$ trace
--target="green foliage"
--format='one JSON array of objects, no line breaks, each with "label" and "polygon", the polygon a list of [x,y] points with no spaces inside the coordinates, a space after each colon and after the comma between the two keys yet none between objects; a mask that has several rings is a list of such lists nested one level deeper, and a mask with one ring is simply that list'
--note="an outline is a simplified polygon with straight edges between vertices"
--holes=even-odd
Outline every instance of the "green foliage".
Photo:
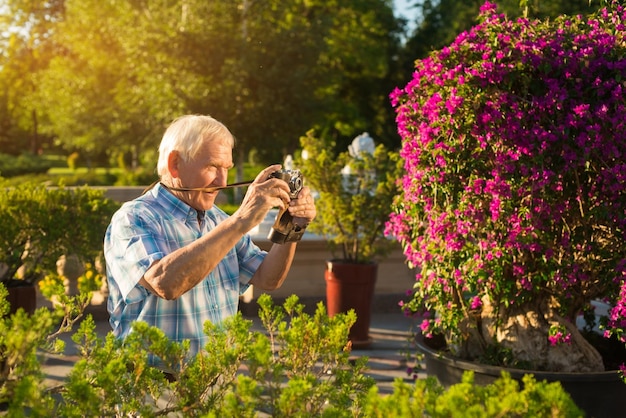
[{"label": "green foliage", "polygon": [[20,309],[13,315],[8,315],[9,305],[6,298],[8,294],[6,287],[0,281],[0,406],[8,411],[9,416],[24,416],[26,411],[30,417],[47,417],[54,408],[53,394],[56,388],[47,387],[44,381],[45,376],[42,370],[42,354],[47,353],[60,354],[64,348],[63,341],[57,338],[62,333],[69,332],[82,315],[85,308],[91,299],[91,294],[85,293],[70,297],[63,295],[55,309],[39,308],[31,316]]},{"label": "green foliage", "polygon": [[[319,194],[316,204],[318,215],[309,228],[310,231],[325,236],[334,251],[338,246],[341,250],[340,259],[360,263],[372,262],[376,257],[388,254],[394,244],[384,234],[385,224],[391,211],[391,203],[398,192],[397,179],[399,179],[402,167],[397,153],[389,151],[381,144],[377,146],[373,155],[362,153],[359,158],[353,158],[348,151],[335,153],[336,143],[314,135],[313,131],[309,131],[301,140],[301,145],[308,158],[298,158],[296,166],[302,170],[306,185]],[[342,175],[342,168],[350,165],[351,175],[347,176]]]},{"label": "green foliage", "polygon": [[[250,332],[251,322],[238,315],[219,325],[205,323],[205,331],[210,338],[203,353],[189,361],[187,345],[171,342],[158,330],[137,322],[133,333],[122,343],[109,334],[104,342],[96,338],[92,323],[84,322],[74,339],[78,343],[82,358],[71,372],[66,388],[62,393],[64,402],[59,407],[60,416],[77,416],[94,413],[105,415],[138,413],[142,416],[152,416],[163,413],[161,402],[167,400],[165,409],[171,413],[184,413],[192,416],[213,413],[217,416],[254,416],[254,411],[261,411],[274,416],[336,416],[339,412],[358,409],[373,381],[363,375],[364,361],[351,366],[347,349],[347,331],[355,320],[354,313],[329,318],[321,305],[312,317],[303,312],[303,307],[294,296],[283,307],[274,306],[269,296],[259,298],[260,318],[268,333]],[[175,382],[168,382],[163,375],[146,365],[149,354],[159,357],[176,378]]]},{"label": "green foliage", "polygon": [[[205,332],[211,337],[203,353],[192,359],[188,357],[188,343],[173,343],[158,329],[139,321],[124,342],[109,334],[102,338],[98,336],[91,315],[85,318],[72,338],[77,347],[79,359],[61,386],[51,387],[44,380],[40,352],[63,352],[57,338],[60,332],[69,332],[82,313],[88,299],[83,295],[73,298],[65,297],[54,311],[40,307],[32,317],[21,311],[10,317],[0,314],[0,404],[10,416],[57,417],[118,416],[254,417],[258,416],[321,417],[456,417],[466,416],[571,417],[582,415],[558,383],[535,382],[530,375],[524,379],[523,389],[506,375],[492,385],[484,387],[473,385],[473,375],[466,375],[462,383],[444,390],[433,377],[410,384],[397,379],[392,395],[380,396],[372,378],[364,375],[367,358],[351,361],[347,332],[356,319],[354,311],[329,317],[321,303],[313,315],[306,314],[297,296],[290,297],[283,306],[276,306],[267,294],[259,298],[259,318],[264,332],[251,331],[251,322],[239,314],[220,325],[205,323]],[[158,356],[175,377],[176,381],[169,381],[162,372],[147,365],[151,355]],[[0,284],[0,313],[7,312],[6,289]]]},{"label": "green foliage", "polygon": [[462,382],[445,389],[432,377],[416,381],[412,386],[397,379],[392,395],[379,397],[375,389],[371,390],[363,416],[384,418],[405,417],[478,417],[482,418],[495,417],[564,417],[571,418],[585,416],[571,399],[558,382],[537,382],[532,375],[524,375],[522,387],[505,372],[492,384],[484,386],[474,384],[473,372],[464,372]]},{"label": "green foliage", "polygon": [[151,184],[155,181],[159,179],[155,169],[145,169],[141,167],[135,170],[131,170],[127,169],[122,171],[117,177],[115,181],[115,186],[132,186],[147,185]]},{"label": "green foliage", "polygon": [[77,167],[77,161],[80,155],[79,153],[75,151],[70,154],[67,158],[67,165],[70,170],[74,171]]},{"label": "green foliage", "polygon": [[[503,372],[501,379],[490,385],[484,386],[474,385],[473,373],[465,372],[461,383],[453,386],[439,399],[435,411],[442,416],[485,416],[489,417],[502,416],[551,417],[556,415],[567,417],[583,416],[583,414],[564,391],[559,383],[537,382],[532,375],[524,375],[522,389],[519,383]],[[462,414],[456,415],[459,411],[463,411]]]},{"label": "green foliage", "polygon": [[52,1],[36,5],[20,0],[8,0],[0,12],[0,149],[6,144],[25,149],[54,145],[92,157],[104,153],[130,153],[137,157],[156,146],[165,124],[184,113],[210,114],[225,122],[235,133],[242,156],[255,146],[262,161],[277,161],[297,147],[297,138],[314,125],[338,131],[367,129],[388,140],[397,140],[392,112],[388,105],[389,79],[399,41],[399,28],[389,0],[367,0],[345,2],[314,0],[216,1],[194,0],[123,2],[110,0]]},{"label": "green foliage", "polygon": [[512,349],[503,345],[498,343],[494,343],[487,346],[482,354],[478,357],[478,361],[483,364],[501,366],[520,369],[532,370],[533,366],[529,361],[521,360],[516,357]]},{"label": "green foliage", "polygon": [[6,268],[0,280],[5,282],[18,277],[35,280],[47,273],[56,271],[56,263],[61,255],[76,254],[83,261],[92,262],[102,249],[102,241],[110,218],[119,205],[111,200],[104,197],[104,191],[84,187],[72,189],[66,188],[49,188],[39,185],[25,184],[14,187],[0,187],[0,261]]},{"label": "green foliage", "polygon": [[[0,149],[14,153],[56,146],[94,156],[98,150],[115,154],[121,151],[140,155],[155,147],[164,124],[182,113],[208,113],[226,122],[240,139],[242,154],[256,146],[263,161],[278,160],[283,152],[293,152],[301,134],[314,125],[338,135],[338,143],[365,129],[389,145],[398,143],[393,114],[388,104],[388,92],[412,71],[414,59],[445,45],[474,23],[481,1],[449,0],[411,2],[419,8],[415,34],[403,34],[400,20],[394,17],[392,0],[342,1],[314,0],[214,1],[197,0],[122,2],[94,0],[33,2],[21,0],[5,0],[0,11]],[[532,15],[555,16],[559,13],[587,13],[590,0],[529,1]],[[500,0],[503,10],[520,12],[519,0]]]},{"label": "green foliage", "polygon": [[[242,178],[238,179],[236,177],[237,173],[237,169],[231,169],[228,174],[228,183],[233,183],[238,181],[253,180],[266,166],[257,162],[248,162],[242,164]],[[226,205],[219,205],[219,207],[231,215],[239,206],[241,197],[238,199],[236,198],[235,189],[227,189],[219,192],[227,197],[229,203]],[[240,196],[244,196],[242,192]],[[240,191],[243,189],[237,189]]]},{"label": "green foliage", "polygon": [[0,176],[7,178],[25,174],[36,173],[46,173],[54,164],[49,160],[45,160],[30,154],[23,154],[16,157],[5,154],[0,154]]}]

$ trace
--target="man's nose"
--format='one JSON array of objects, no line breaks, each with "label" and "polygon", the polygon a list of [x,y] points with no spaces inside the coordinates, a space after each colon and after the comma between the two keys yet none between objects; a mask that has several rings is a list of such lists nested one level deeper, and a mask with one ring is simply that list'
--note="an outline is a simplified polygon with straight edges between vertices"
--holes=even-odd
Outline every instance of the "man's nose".
[{"label": "man's nose", "polygon": [[224,186],[227,184],[228,178],[228,171],[226,170],[218,170],[218,174],[217,175],[214,183],[220,186]]}]

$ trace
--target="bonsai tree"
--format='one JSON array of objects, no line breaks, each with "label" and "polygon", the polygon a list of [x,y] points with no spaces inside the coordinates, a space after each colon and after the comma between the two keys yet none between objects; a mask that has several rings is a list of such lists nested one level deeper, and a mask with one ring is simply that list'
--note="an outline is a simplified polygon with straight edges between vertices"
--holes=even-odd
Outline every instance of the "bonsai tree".
[{"label": "bonsai tree", "polygon": [[392,99],[403,144],[404,178],[387,231],[401,241],[408,263],[418,268],[413,294],[403,305],[407,313],[427,312],[422,327],[423,334],[443,333],[452,352],[463,358],[547,371],[604,371],[601,355],[580,333],[575,320],[581,313],[593,318],[591,302],[599,298],[613,307],[604,323],[605,337],[615,335],[621,339],[626,317],[626,109],[623,84],[626,79],[626,11],[615,3],[591,16],[562,16],[549,22],[522,18],[512,21],[497,12],[495,4],[484,3],[478,25],[457,37],[452,44],[417,62],[411,82],[393,92]]},{"label": "bonsai tree", "polygon": [[18,187],[0,187],[0,281],[8,285],[15,280],[31,282],[39,280],[47,273],[56,272],[56,264],[60,257],[66,255],[75,255],[83,261],[92,263],[102,250],[102,240],[110,218],[119,205],[115,202],[104,197],[104,191],[87,187],[73,188],[48,188],[43,185],[25,184]]},{"label": "bonsai tree", "polygon": [[[337,259],[355,263],[370,263],[378,256],[385,256],[396,243],[385,236],[385,223],[389,218],[393,197],[398,193],[397,180],[401,174],[401,167],[398,154],[388,150],[381,144],[370,150],[353,148],[349,151],[336,152],[334,142],[315,136],[312,130],[300,140],[303,151],[302,156],[296,165],[303,173],[306,184],[319,194],[316,204],[318,215],[308,229],[326,238],[334,255],[339,252]],[[357,138],[357,141],[368,137],[364,135]]]}]

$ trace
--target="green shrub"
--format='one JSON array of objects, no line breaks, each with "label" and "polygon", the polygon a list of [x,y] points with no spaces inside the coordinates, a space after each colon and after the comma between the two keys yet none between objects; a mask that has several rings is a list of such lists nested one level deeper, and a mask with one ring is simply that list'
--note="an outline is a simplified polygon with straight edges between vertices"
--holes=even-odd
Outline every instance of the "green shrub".
[{"label": "green shrub", "polygon": [[50,188],[40,185],[26,184],[10,188],[0,182],[0,263],[7,268],[3,275],[0,271],[0,282],[5,282],[19,276],[26,278],[40,278],[47,273],[56,271],[56,263],[61,255],[75,254],[84,262],[93,262],[102,250],[102,243],[106,228],[114,211],[119,207],[118,203],[104,197],[104,190],[85,188]]},{"label": "green shrub", "polygon": [[55,405],[54,389],[46,385],[41,361],[43,353],[62,353],[64,348],[63,340],[58,338],[61,333],[69,332],[82,315],[92,296],[86,292],[76,296],[59,295],[59,302],[54,309],[39,308],[30,316],[20,308],[15,314],[8,316],[9,304],[7,300],[8,291],[0,281],[0,411],[7,411],[8,416],[21,416],[44,417],[49,416]]},{"label": "green shrub", "polygon": [[[347,411],[357,414],[360,406],[375,381],[363,375],[365,358],[351,364],[346,346],[348,329],[356,319],[354,313],[329,318],[321,304],[313,316],[307,315],[296,297],[291,297],[283,307],[275,306],[268,295],[259,298],[260,318],[266,332],[251,332],[251,322],[238,314],[221,325],[205,323],[205,331],[210,337],[205,354],[187,361],[188,345],[170,342],[162,332],[143,323],[137,323],[132,334],[122,343],[109,334],[104,341],[96,338],[93,321],[85,321],[74,338],[83,356],[73,369],[62,395],[64,400],[58,407],[59,416],[134,414],[153,416],[161,412],[159,405],[166,398],[169,411],[195,415],[214,413],[218,416],[251,416],[260,411],[273,416],[336,416]],[[157,355],[175,374],[177,381],[169,383],[162,374],[147,366],[148,354]]]},{"label": "green shrub", "polygon": [[[243,168],[243,179],[240,181],[254,180],[256,177],[266,166],[253,163],[244,163]],[[233,213],[239,206],[240,202],[236,202],[235,195],[235,189],[227,189],[220,192],[227,197],[229,204],[234,205],[234,210],[230,209],[229,211],[225,209],[227,213]],[[238,181],[236,178],[236,168],[229,170],[228,177],[228,184]],[[241,196],[243,196],[245,192],[245,189],[241,189]],[[223,210],[225,208],[220,205]]]},{"label": "green shrub", "polygon": [[67,156],[67,165],[70,170],[76,170],[77,166],[78,158],[79,160],[80,155],[78,152],[74,152]]},{"label": "green shrub", "polygon": [[220,209],[221,209],[228,214],[231,215],[239,208],[239,205],[229,203],[227,204],[221,204],[219,205]]},{"label": "green shrub", "polygon": [[107,186],[112,185],[118,180],[119,176],[116,171],[112,171],[103,169],[96,169],[88,170],[84,168],[79,168],[74,171],[68,172],[65,170],[50,170],[46,176],[48,185],[81,186]]},{"label": "green shrub", "polygon": [[29,154],[24,154],[17,156],[13,156],[0,153],[0,176],[7,178],[27,174],[38,174],[45,173],[54,165],[53,161]]},{"label": "green shrub", "polygon": [[[138,322],[124,343],[109,333],[104,339],[97,336],[93,319],[87,316],[71,339],[77,344],[79,358],[63,385],[56,387],[46,386],[37,351],[53,349],[58,332],[49,336],[61,316],[61,323],[71,325],[82,308],[81,299],[64,297],[63,305],[54,312],[42,307],[30,318],[21,311],[11,317],[3,316],[5,289],[0,285],[0,362],[11,360],[11,373],[0,377],[0,402],[11,416],[81,417],[88,416],[156,416],[253,417],[258,416],[319,417],[452,417],[463,416],[566,417],[583,416],[558,384],[537,383],[530,377],[525,380],[523,390],[506,375],[494,384],[485,387],[474,385],[472,375],[466,375],[463,382],[445,390],[432,377],[409,384],[397,379],[392,395],[379,395],[372,378],[364,375],[367,359],[362,357],[352,362],[348,344],[348,331],[356,319],[354,311],[329,317],[321,303],[313,315],[307,314],[295,295],[290,297],[283,306],[276,306],[267,294],[259,298],[259,318],[264,328],[263,332],[251,332],[251,322],[238,314],[221,325],[205,323],[205,331],[210,337],[205,353],[191,360],[187,359],[189,344],[169,341],[161,331]],[[157,355],[174,373],[176,380],[170,383],[160,371],[148,366],[148,355]]]},{"label": "green shrub", "polygon": [[523,387],[506,372],[492,384],[484,386],[474,384],[474,372],[468,371],[463,374],[462,382],[451,386],[447,389],[443,388],[434,377],[417,380],[412,386],[398,379],[394,384],[394,389],[391,395],[384,397],[379,396],[376,389],[371,390],[364,409],[364,416],[386,418],[403,417],[478,417],[482,418],[497,417],[526,417],[530,418],[555,417],[571,418],[585,416],[558,382],[537,382],[532,375],[526,375],[523,380]]},{"label": "green shrub", "polygon": [[46,173],[38,173],[40,174],[31,173],[3,179],[3,182],[8,186],[17,187],[25,183],[40,184],[48,186],[107,186],[113,185],[117,181],[118,177],[115,173],[103,170],[93,170],[89,171],[85,169],[78,169],[74,172],[65,172],[70,169],[59,170],[52,168]]},{"label": "green shrub", "polygon": [[117,177],[114,183],[115,186],[138,186],[147,185],[151,184],[158,179],[158,175],[156,174],[155,170],[148,170],[140,168],[136,170],[123,170]]}]

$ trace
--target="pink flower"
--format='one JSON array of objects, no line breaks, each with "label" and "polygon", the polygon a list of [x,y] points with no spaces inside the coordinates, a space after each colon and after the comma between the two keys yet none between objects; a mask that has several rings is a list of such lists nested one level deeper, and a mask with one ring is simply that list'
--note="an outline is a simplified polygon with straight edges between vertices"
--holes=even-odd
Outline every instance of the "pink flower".
[{"label": "pink flower", "polygon": [[[626,107],[623,100],[626,75],[626,46],[626,10],[621,6],[606,8],[595,15],[558,18],[548,22],[525,19],[511,20],[497,13],[495,4],[488,2],[482,6],[478,25],[457,37],[450,45],[416,62],[412,81],[392,93],[402,145],[401,157],[404,161],[403,191],[394,202],[394,211],[386,228],[403,247],[407,259],[420,269],[410,306],[423,306],[441,314],[435,327],[459,338],[460,321],[471,321],[458,299],[472,294],[467,301],[472,310],[479,310],[486,297],[495,305],[509,303],[522,306],[548,294],[553,295],[564,310],[577,312],[594,297],[607,297],[613,304],[606,334],[625,338],[620,329],[626,329],[626,159]],[[572,338],[565,329],[549,335],[550,344],[567,344]]]},{"label": "pink flower", "polygon": [[475,310],[480,308],[482,306],[482,302],[479,296],[476,296],[471,299],[471,306],[470,304],[471,309]]}]

